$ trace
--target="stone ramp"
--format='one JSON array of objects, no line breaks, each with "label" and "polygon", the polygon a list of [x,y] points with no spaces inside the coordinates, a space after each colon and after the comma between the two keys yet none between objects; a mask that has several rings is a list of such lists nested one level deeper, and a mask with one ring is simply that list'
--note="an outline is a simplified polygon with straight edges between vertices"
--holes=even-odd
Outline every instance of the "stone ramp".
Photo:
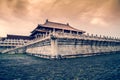
[{"label": "stone ramp", "polygon": [[[26,47],[34,45],[34,44],[45,40],[50,38],[50,36],[46,36],[48,37],[40,38],[33,40],[26,44],[22,46],[11,49],[5,50],[0,53],[16,53],[17,51],[15,51],[21,49],[25,50]],[[23,51],[18,51],[18,54],[19,53],[23,53]],[[24,50],[24,52],[25,52],[25,51]]]}]

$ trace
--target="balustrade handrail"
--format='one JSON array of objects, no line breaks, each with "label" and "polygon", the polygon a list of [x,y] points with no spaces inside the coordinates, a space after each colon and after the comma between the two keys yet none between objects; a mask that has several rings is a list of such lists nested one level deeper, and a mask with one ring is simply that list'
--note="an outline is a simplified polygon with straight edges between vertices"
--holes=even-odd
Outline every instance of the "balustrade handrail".
[{"label": "balustrade handrail", "polygon": [[67,37],[72,38],[76,38],[80,39],[78,38],[85,39],[95,40],[102,41],[113,41],[120,42],[120,40],[118,39],[113,39],[102,37],[92,36],[88,35],[90,36],[84,34],[78,35],[80,34],[76,34],[64,33],[59,33],[55,32],[51,34],[58,37]]}]

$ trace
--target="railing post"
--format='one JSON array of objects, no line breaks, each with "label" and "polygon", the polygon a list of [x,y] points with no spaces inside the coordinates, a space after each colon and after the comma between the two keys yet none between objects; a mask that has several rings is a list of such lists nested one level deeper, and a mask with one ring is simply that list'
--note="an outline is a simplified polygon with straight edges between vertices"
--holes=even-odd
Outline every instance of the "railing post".
[{"label": "railing post", "polygon": [[50,55],[54,58],[56,58],[58,55],[58,46],[57,39],[53,34],[51,37],[51,51],[52,55]]}]

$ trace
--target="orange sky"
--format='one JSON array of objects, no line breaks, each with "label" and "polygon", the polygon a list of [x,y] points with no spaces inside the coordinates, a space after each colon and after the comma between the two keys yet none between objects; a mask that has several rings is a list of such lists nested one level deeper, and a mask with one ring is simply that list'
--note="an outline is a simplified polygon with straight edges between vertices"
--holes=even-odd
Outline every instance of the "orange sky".
[{"label": "orange sky", "polygon": [[44,23],[45,20],[48,19],[51,21],[66,23],[68,23],[72,26],[78,29],[84,30],[90,33],[101,35],[105,35],[109,36],[120,37],[120,0],[0,0],[0,36],[6,36],[6,34],[12,34],[29,35],[30,33],[37,25],[38,24]]}]

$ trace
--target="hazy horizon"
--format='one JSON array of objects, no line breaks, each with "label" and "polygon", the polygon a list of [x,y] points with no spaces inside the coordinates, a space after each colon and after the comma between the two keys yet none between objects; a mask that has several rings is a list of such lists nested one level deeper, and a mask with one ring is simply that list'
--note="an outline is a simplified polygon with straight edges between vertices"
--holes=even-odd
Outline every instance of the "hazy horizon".
[{"label": "hazy horizon", "polygon": [[0,0],[0,36],[6,36],[7,34],[26,35],[30,35],[30,33],[33,29],[37,27],[38,24],[43,24],[47,18],[48,19],[51,20],[49,21],[64,23],[68,23],[73,27],[82,30],[86,31],[87,33],[94,34],[110,36],[115,37],[119,37],[120,39],[120,0],[78,0]]}]

